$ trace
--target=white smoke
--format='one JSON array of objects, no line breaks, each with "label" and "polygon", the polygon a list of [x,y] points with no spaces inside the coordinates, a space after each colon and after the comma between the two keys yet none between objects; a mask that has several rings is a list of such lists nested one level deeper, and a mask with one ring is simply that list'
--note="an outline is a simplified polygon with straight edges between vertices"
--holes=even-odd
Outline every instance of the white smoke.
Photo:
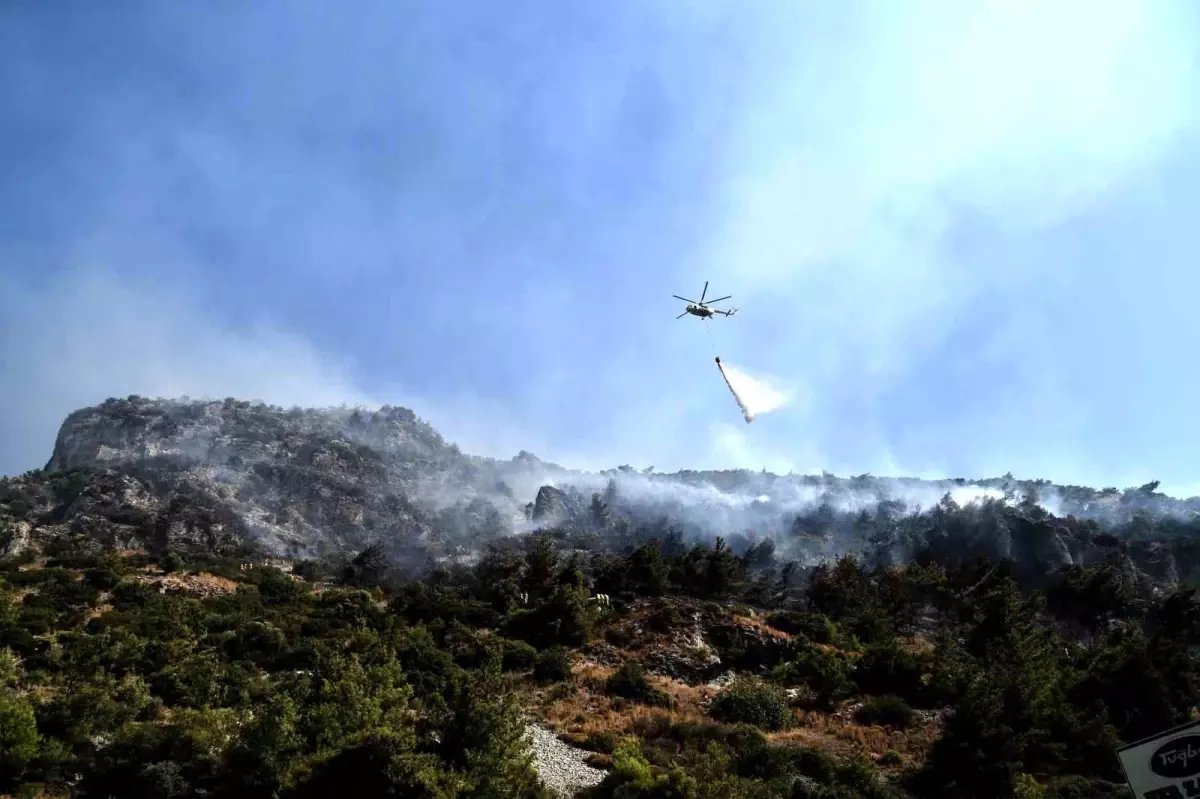
[{"label": "white smoke", "polygon": [[954,489],[949,492],[952,500],[959,506],[966,506],[983,502],[987,500],[1003,500],[1005,496],[1004,492],[997,489],[986,488],[977,486],[969,486]]},{"label": "white smoke", "polygon": [[757,416],[779,409],[788,403],[787,396],[761,379],[753,377],[740,369],[725,364],[718,359],[717,365],[743,413],[746,422],[750,424]]}]

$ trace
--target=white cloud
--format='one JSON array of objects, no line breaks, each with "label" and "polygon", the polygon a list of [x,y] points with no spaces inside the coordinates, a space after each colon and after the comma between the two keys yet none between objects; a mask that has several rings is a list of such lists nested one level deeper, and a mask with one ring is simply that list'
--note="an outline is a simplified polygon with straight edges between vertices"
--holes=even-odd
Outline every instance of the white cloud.
[{"label": "white cloud", "polygon": [[60,274],[41,287],[0,281],[7,346],[2,370],[4,386],[10,392],[0,430],[0,440],[6,441],[0,472],[14,472],[40,466],[49,458],[58,426],[69,412],[114,397],[131,395],[206,398],[238,397],[282,405],[320,406],[377,403],[356,388],[344,366],[328,359],[303,338],[262,323],[240,330],[200,311],[182,290],[123,285],[115,273],[91,267]]}]

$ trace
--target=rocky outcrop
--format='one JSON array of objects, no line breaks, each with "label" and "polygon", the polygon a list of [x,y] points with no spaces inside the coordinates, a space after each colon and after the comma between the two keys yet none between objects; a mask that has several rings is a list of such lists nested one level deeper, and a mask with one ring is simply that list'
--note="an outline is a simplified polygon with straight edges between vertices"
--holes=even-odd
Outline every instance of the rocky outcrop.
[{"label": "rocky outcrop", "polygon": [[794,659],[798,650],[795,642],[788,636],[772,629],[752,624],[736,618],[710,625],[706,632],[706,638],[720,655],[727,667],[742,669],[748,668],[751,664],[769,669]]},{"label": "rocky outcrop", "polygon": [[536,524],[550,526],[558,524],[581,526],[588,526],[588,504],[583,493],[572,486],[564,489],[551,485],[542,485],[538,490],[528,517]]},{"label": "rocky outcrop", "polygon": [[477,489],[487,485],[508,508],[507,530],[511,531],[512,493],[485,464],[461,453],[407,409],[304,411],[236,401],[188,403],[130,397],[75,412],[63,423],[47,468],[19,485],[9,480],[7,493],[22,492],[20,518],[36,529],[84,531],[108,545],[228,552],[247,547],[286,557],[307,557],[356,552],[377,541],[394,554],[416,555],[422,560],[456,544],[431,536],[438,511],[451,516],[460,506],[466,519],[486,518],[492,535],[506,532],[505,519]]},{"label": "rocky outcrop", "polygon": [[73,412],[63,423],[45,470],[0,481],[0,552],[15,552],[62,534],[84,535],[109,546],[230,552],[249,547],[286,558],[344,556],[379,543],[392,558],[416,565],[482,551],[487,544],[520,531],[557,527],[573,545],[625,548],[653,538],[677,548],[721,535],[740,557],[765,536],[774,540],[773,556],[811,566],[847,552],[867,552],[877,563],[902,563],[923,552],[938,558],[1010,558],[1023,579],[1043,579],[1065,565],[1120,561],[1143,582],[1167,585],[1200,575],[1200,499],[1176,500],[1159,494],[1156,483],[1125,491],[1058,486],[1008,477],[977,481],[778,475],[742,470],[660,474],[625,466],[595,474],[573,472],[523,452],[506,461],[463,454],[407,408],[292,410],[231,399],[213,402],[153,400],[133,396]]},{"label": "rocky outcrop", "polygon": [[634,601],[622,614],[608,622],[603,632],[604,642],[594,642],[582,652],[592,662],[615,667],[630,659],[635,659],[648,671],[693,685],[706,684],[731,669],[743,669],[778,665],[794,658],[797,650],[793,637],[756,619],[737,615],[732,608],[678,597]]},{"label": "rocky outcrop", "polygon": [[535,499],[532,514],[532,521],[539,522],[566,517],[568,510],[568,499],[566,493],[556,487],[545,485],[539,489]]}]

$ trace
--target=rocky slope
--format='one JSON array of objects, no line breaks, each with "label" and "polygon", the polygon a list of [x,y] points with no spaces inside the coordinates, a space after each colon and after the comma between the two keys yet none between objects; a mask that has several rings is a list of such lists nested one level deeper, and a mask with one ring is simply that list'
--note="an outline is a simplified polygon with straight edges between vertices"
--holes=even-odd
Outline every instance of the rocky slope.
[{"label": "rocky slope", "polygon": [[[400,557],[454,542],[456,534],[481,533],[491,537],[510,533],[525,515],[494,464],[463,454],[407,409],[385,407],[378,411],[285,409],[236,401],[184,403],[131,398],[77,411],[64,422],[45,470],[8,481],[5,490],[16,542],[65,530],[84,531],[111,545],[229,551],[248,545],[280,556],[307,557],[358,551],[375,542],[385,543],[392,555]],[[529,457],[517,458],[503,473],[520,481]]]},{"label": "rocky slope", "polygon": [[1060,486],[1005,477],[976,481],[780,475],[745,471],[658,473],[624,466],[598,474],[574,472],[522,452],[510,460],[485,459],[461,452],[408,409],[286,409],[230,399],[214,402],[151,400],[134,396],[79,410],[64,420],[46,469],[0,482],[0,552],[13,552],[73,533],[110,546],[231,552],[249,549],[287,558],[344,557],[377,543],[395,561],[418,566],[431,558],[470,557],[492,542],[525,530],[555,527],[584,547],[622,547],[651,537],[678,543],[723,535],[738,555],[757,545],[765,554],[810,564],[852,550],[883,561],[904,560],[931,549],[944,554],[1010,557],[1028,571],[1046,573],[1071,564],[1111,561],[1134,578],[1169,584],[1200,572],[1194,542],[1200,529],[1200,497],[1182,501],[1158,494],[1156,483],[1125,491]]}]

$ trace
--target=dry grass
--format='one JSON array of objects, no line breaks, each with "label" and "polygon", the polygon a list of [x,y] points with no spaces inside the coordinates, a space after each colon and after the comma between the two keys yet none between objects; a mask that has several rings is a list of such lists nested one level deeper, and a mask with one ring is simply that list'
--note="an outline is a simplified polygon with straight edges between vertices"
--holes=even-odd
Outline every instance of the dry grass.
[{"label": "dry grass", "polygon": [[188,575],[192,584],[207,586],[228,593],[237,591],[238,583],[230,579],[204,572],[192,575]]},{"label": "dry grass", "polygon": [[784,631],[775,628],[770,625],[761,617],[738,616],[732,616],[732,621],[738,625],[752,628],[756,631],[777,640],[790,642],[795,639],[793,635]]},{"label": "dry grass", "polygon": [[[647,675],[648,682],[672,697],[671,709],[649,707],[604,695],[604,683],[616,669],[576,656],[571,683],[546,688],[530,683],[525,686],[529,699],[528,704],[547,725],[569,743],[586,747],[589,738],[605,736],[635,736],[646,741],[666,737],[672,727],[714,723],[704,710],[719,690],[706,686],[695,686],[657,675]],[[884,768],[899,768],[922,762],[941,731],[937,722],[925,722],[906,730],[893,730],[878,726],[857,724],[846,708],[836,713],[793,709],[797,725],[786,731],[768,734],[769,740],[821,750],[839,758],[863,750],[876,760],[890,749],[902,754],[902,764]]]},{"label": "dry grass", "polygon": [[900,647],[905,650],[914,654],[919,654],[932,652],[935,648],[934,643],[925,638],[920,636],[901,636],[896,639]]},{"label": "dry grass", "polygon": [[593,735],[610,734],[618,736],[635,735],[643,738],[654,737],[654,732],[679,724],[702,723],[709,721],[700,706],[715,693],[714,689],[690,686],[678,681],[655,675],[646,675],[649,682],[672,698],[672,709],[654,708],[604,695],[604,683],[617,669],[581,659],[574,664],[574,675],[568,689],[532,687],[530,704],[538,709],[538,714],[556,733],[572,743],[581,744]]},{"label": "dry grass", "polygon": [[173,574],[158,576],[151,574],[139,574],[132,577],[135,581],[150,585],[161,586],[168,590],[175,590],[190,594],[202,596],[210,596],[233,593],[237,590],[238,583],[232,580],[205,572],[200,572],[193,574]]},{"label": "dry grass", "polygon": [[940,725],[933,723],[919,725],[906,730],[891,730],[880,726],[859,724],[841,715],[795,709],[797,726],[790,730],[769,735],[772,739],[821,749],[844,755],[856,748],[861,748],[874,757],[880,756],[890,749],[900,753],[907,762],[921,762],[940,733]]},{"label": "dry grass", "polygon": [[846,656],[851,658],[861,656],[863,652],[856,650],[841,649],[833,644],[815,643],[808,644],[813,648],[832,654]]}]

